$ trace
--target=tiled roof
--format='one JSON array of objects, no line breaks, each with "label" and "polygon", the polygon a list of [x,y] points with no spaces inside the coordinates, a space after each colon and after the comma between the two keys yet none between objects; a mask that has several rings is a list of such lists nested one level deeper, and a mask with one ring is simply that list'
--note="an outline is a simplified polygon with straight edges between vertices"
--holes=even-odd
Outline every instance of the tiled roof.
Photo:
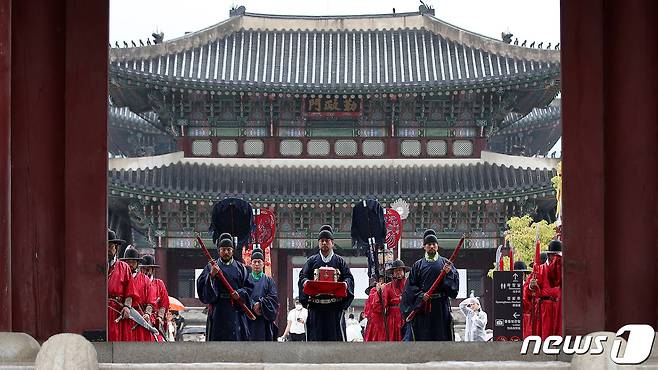
[{"label": "tiled roof", "polygon": [[552,106],[545,108],[535,108],[530,113],[523,117],[514,121],[508,125],[497,134],[502,135],[518,132],[527,131],[543,127],[559,124],[561,119],[561,107],[557,106]]},{"label": "tiled roof", "polygon": [[401,196],[412,194],[422,200],[445,200],[494,199],[536,194],[542,196],[552,193],[551,179],[555,174],[555,170],[550,168],[521,168],[483,162],[466,164],[407,166],[355,167],[324,167],[278,166],[266,165],[254,166],[229,164],[224,165],[177,162],[163,167],[132,169],[112,169],[109,173],[110,190],[116,196],[144,196],[193,200],[214,199],[225,196],[236,196],[252,200],[257,199],[267,201],[305,201],[324,200],[331,201],[359,199],[366,195],[392,201]]},{"label": "tiled roof", "polygon": [[135,48],[111,50],[111,73],[116,75],[139,76],[143,78],[178,79],[214,83],[257,85],[267,84],[310,87],[373,86],[439,85],[467,82],[489,82],[529,76],[546,76],[551,79],[559,75],[559,51],[528,49],[510,45],[456,28],[429,15],[411,14],[401,16],[349,18],[341,17],[274,17],[246,13],[209,28],[162,44]]},{"label": "tiled roof", "polygon": [[144,118],[134,113],[127,107],[120,108],[110,104],[108,114],[108,121],[111,127],[124,128],[154,134],[163,134],[163,132],[148,122],[157,122],[158,118],[157,114],[152,112],[143,114]]},{"label": "tiled roof", "polygon": [[[561,109],[559,105],[540,109],[535,109],[525,116],[512,122],[488,138],[487,146],[488,150],[502,153],[512,153],[517,154],[522,153],[529,156],[540,155],[548,155],[562,134],[561,115]],[[513,143],[514,148],[510,147]],[[508,114],[508,118],[512,117]]]}]

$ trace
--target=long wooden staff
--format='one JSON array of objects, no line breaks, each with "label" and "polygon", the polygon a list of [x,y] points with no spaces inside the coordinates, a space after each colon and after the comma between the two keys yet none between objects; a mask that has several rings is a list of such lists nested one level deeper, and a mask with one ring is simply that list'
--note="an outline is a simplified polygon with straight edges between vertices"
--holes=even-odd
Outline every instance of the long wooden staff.
[{"label": "long wooden staff", "polygon": [[[442,269],[441,273],[436,279],[433,284],[430,288],[425,294],[432,295],[444,278],[446,274],[445,270]],[[449,260],[453,263],[457,255],[465,240],[465,236],[463,236],[458,243]],[[413,310],[406,318],[406,322],[412,321],[420,310],[422,305]]]},{"label": "long wooden staff", "polygon": [[[216,262],[212,257],[209,252],[202,240],[199,236],[196,236],[196,239],[211,265],[217,266]],[[249,309],[241,298],[237,298],[239,299],[235,299],[236,302],[245,313],[250,320],[255,320],[256,318],[252,311]],[[230,296],[234,294],[235,290],[229,283],[220,269],[218,269],[217,275],[222,283],[229,292]]]}]

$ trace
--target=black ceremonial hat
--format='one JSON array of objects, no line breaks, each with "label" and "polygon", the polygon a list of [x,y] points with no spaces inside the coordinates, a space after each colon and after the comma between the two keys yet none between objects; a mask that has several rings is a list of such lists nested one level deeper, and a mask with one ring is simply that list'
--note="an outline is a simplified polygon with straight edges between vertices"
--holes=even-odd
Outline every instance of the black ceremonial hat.
[{"label": "black ceremonial hat", "polygon": [[331,231],[324,229],[326,230],[321,230],[318,235],[318,240],[323,239],[327,239],[334,240],[333,234]]},{"label": "black ceremonial hat", "polygon": [[124,244],[127,242],[126,241],[117,237],[116,232],[110,229],[108,229],[108,243]]},{"label": "black ceremonial hat", "polygon": [[432,243],[436,243],[438,246],[438,237],[437,239],[436,235],[428,234],[430,235],[425,236],[423,240],[423,245],[426,245]]},{"label": "black ceremonial hat", "polygon": [[431,229],[427,229],[424,233],[423,235],[423,239],[429,235],[435,235],[436,237],[436,233],[435,230]]},{"label": "black ceremonial hat", "polygon": [[553,253],[553,254],[562,252],[562,243],[558,240],[551,240],[548,246],[548,250],[547,253]]},{"label": "black ceremonial hat", "polygon": [[134,247],[130,246],[124,251],[124,256],[119,260],[134,260],[141,261],[142,258],[140,257],[139,253]]},{"label": "black ceremonial hat", "polygon": [[257,249],[254,249],[251,255],[251,260],[259,259],[263,261],[264,261],[264,256],[263,251],[259,248],[255,248]]},{"label": "black ceremonial hat", "polygon": [[333,229],[331,225],[326,224],[326,225],[321,226],[319,230],[319,232],[326,230],[332,232],[333,234]]},{"label": "black ceremonial hat", "polygon": [[410,269],[410,268],[406,266],[402,260],[398,259],[394,261],[393,261],[389,267],[388,266],[387,271],[392,270],[399,268],[403,268],[405,271],[409,271]]},{"label": "black ceremonial hat", "polygon": [[161,267],[155,263],[155,259],[154,256],[150,255],[144,255],[141,260],[140,262],[140,266],[143,267]]},{"label": "black ceremonial hat", "polygon": [[222,233],[219,237],[219,238],[217,242],[217,248],[225,247],[229,247],[234,248],[233,237],[228,233]]},{"label": "black ceremonial hat", "polygon": [[529,272],[531,270],[528,270],[526,265],[524,261],[515,261],[513,266],[515,271],[525,272]]}]

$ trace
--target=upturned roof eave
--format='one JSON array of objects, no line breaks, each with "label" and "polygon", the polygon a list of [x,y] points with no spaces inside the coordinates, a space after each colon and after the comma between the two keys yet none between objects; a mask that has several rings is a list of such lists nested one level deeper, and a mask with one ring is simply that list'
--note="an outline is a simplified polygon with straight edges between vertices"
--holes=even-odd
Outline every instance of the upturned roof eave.
[{"label": "upturned roof eave", "polygon": [[146,59],[189,50],[224,37],[241,30],[276,31],[308,31],[312,32],[361,31],[414,30],[428,30],[449,40],[461,43],[470,47],[479,48],[506,57],[531,60],[541,62],[560,63],[560,54],[559,50],[537,49],[508,44],[496,39],[458,27],[429,14],[409,13],[345,16],[292,16],[251,13],[235,16],[205,28],[158,44],[127,48],[111,48],[109,52],[111,62],[129,60]]},{"label": "upturned roof eave", "polygon": [[110,70],[110,78],[141,81],[145,84],[156,86],[160,85],[168,87],[189,89],[242,91],[293,91],[301,93],[307,92],[311,93],[324,92],[336,93],[363,92],[381,93],[383,88],[388,92],[429,91],[435,89],[463,89],[476,88],[480,86],[503,86],[511,84],[524,83],[524,80],[539,79],[550,80],[559,77],[560,71],[559,67],[519,73],[511,75],[439,81],[434,82],[351,84],[315,84],[271,83],[240,81],[209,80],[177,77],[138,71],[129,68],[111,65]]}]

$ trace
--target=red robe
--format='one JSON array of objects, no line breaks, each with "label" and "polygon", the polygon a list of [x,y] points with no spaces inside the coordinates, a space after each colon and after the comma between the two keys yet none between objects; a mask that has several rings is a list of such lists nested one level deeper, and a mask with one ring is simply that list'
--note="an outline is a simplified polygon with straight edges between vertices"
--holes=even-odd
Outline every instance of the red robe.
[{"label": "red robe", "polygon": [[537,278],[538,290],[533,293],[528,287],[524,288],[524,294],[532,294],[532,306],[531,317],[532,335],[536,335],[544,339],[551,335],[558,335],[557,327],[562,325],[558,321],[560,301],[561,295],[560,288],[551,286],[548,276],[548,272],[550,265],[545,264],[540,267],[540,272]]},{"label": "red robe", "polygon": [[562,320],[561,297],[562,289],[561,291],[562,269],[562,256],[558,255],[554,255],[552,262],[548,266],[546,274],[547,280],[550,288],[545,289],[547,295],[555,298],[554,320],[552,330],[553,335],[562,335]]},{"label": "red robe", "polygon": [[523,315],[522,328],[523,340],[528,336],[532,335],[532,317],[531,313],[533,308],[533,296],[528,288],[529,283],[532,275],[529,275],[526,279],[523,285],[522,294],[522,303]]},{"label": "red robe", "polygon": [[119,312],[122,310],[124,301],[126,297],[132,297],[133,301],[137,300],[139,297],[135,288],[129,265],[123,261],[117,260],[113,266],[109,267],[108,274],[108,325],[107,323],[108,332],[107,341],[131,341],[132,335],[131,330],[124,330],[129,326],[124,324],[124,322],[132,321],[128,319],[122,320],[118,323],[114,322],[119,316]]},{"label": "red robe", "polygon": [[386,341],[386,334],[384,326],[383,311],[383,307],[376,288],[373,287],[370,292],[368,299],[364,308],[364,315],[368,320],[364,340],[367,341]]},{"label": "red robe", "polygon": [[384,305],[387,309],[387,317],[388,335],[386,339],[389,341],[402,341],[402,327],[404,323],[399,305],[406,281],[406,279],[399,280],[395,280],[385,285],[382,291],[383,295]]},{"label": "red robe", "polygon": [[[154,278],[151,283],[151,289],[155,292],[156,300],[155,304],[151,322],[154,327],[162,330],[163,333],[166,333],[167,327],[166,317],[166,313],[169,309],[169,298],[167,289],[165,283],[160,279],[156,279]],[[163,323],[162,328],[159,328],[157,317],[158,312],[162,306],[165,310],[165,315],[163,318]],[[165,340],[160,333],[159,338],[160,343]]]},{"label": "red robe", "polygon": [[[155,308],[156,302],[156,290],[151,288],[151,279],[139,271],[134,277],[135,284],[135,288],[138,293],[139,297],[136,302],[134,301],[133,305],[139,313],[143,315],[148,304]],[[133,331],[133,337],[132,341],[154,341],[153,335],[146,329],[138,325]],[[134,327],[135,323],[131,320],[130,321],[131,326]]]}]

